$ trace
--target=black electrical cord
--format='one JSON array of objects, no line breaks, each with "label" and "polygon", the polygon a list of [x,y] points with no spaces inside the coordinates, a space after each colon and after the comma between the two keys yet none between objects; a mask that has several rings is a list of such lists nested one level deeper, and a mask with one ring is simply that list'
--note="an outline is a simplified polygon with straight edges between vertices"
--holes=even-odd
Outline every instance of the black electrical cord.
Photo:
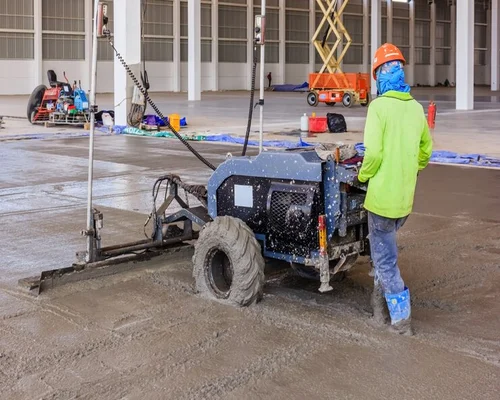
[{"label": "black electrical cord", "polygon": [[213,170],[217,168],[202,156],[173,128],[168,120],[162,113],[151,99],[145,88],[143,86],[135,76],[128,65],[120,54],[115,47],[110,37],[108,37],[109,43],[114,51],[118,59],[126,70],[129,76],[144,96],[146,101],[148,102],[159,117],[163,120],[166,125],[172,132],[202,163]]},{"label": "black electrical cord", "polygon": [[249,138],[251,127],[253,115],[253,111],[255,107],[256,107],[258,103],[254,104],[255,83],[256,79],[257,57],[257,46],[254,46],[253,59],[253,63],[251,81],[251,86],[250,101],[248,118],[245,139],[243,148],[241,156],[245,156],[246,154]]}]

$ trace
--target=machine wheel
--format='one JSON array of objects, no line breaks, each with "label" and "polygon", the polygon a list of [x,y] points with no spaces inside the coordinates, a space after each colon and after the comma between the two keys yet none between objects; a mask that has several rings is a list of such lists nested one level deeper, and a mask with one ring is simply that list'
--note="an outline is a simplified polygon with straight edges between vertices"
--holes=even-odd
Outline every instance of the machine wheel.
[{"label": "machine wheel", "polygon": [[[319,271],[312,267],[305,266],[301,264],[292,263],[292,268],[300,277],[316,281],[320,281],[320,276]],[[330,282],[340,282],[344,280],[347,274],[347,270],[351,268],[357,260],[358,256],[357,254],[348,256],[342,269],[337,273],[331,277]],[[331,260],[330,263],[330,269],[333,270],[337,263],[337,260]]]},{"label": "machine wheel", "polygon": [[336,102],[326,102],[324,103],[328,106],[331,106],[332,107],[336,105]]},{"label": "machine wheel", "polygon": [[308,93],[307,98],[307,103],[311,106],[317,106],[318,104],[318,96],[316,92],[311,91],[311,92]]},{"label": "machine wheel", "polygon": [[353,99],[351,93],[346,93],[343,95],[342,102],[343,106],[347,108],[351,107],[353,103]]},{"label": "machine wheel", "polygon": [[366,101],[362,103],[361,104],[360,102],[361,106],[366,107],[369,105],[370,101],[370,96],[371,95],[367,94]]},{"label": "machine wheel", "polygon": [[239,306],[248,306],[256,303],[262,299],[265,278],[264,273],[264,259],[262,255],[260,245],[251,229],[241,220],[228,216],[217,217],[204,226],[195,245],[193,260],[193,276],[195,280],[197,290],[200,294],[216,300],[221,300]]},{"label": "machine wheel", "polygon": [[41,105],[44,94],[44,93],[47,88],[45,85],[38,85],[33,91],[29,98],[27,108],[27,117],[30,123],[34,123],[32,122],[32,118],[35,114],[34,113],[35,109]]}]

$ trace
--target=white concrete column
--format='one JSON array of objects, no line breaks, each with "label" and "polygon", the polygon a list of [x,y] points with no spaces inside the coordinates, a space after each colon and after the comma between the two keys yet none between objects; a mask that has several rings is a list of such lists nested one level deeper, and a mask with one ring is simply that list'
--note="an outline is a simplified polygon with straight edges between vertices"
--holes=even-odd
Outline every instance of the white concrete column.
[{"label": "white concrete column", "polygon": [[[487,80],[491,75],[492,68],[491,61],[491,44],[492,28],[491,23],[492,25],[492,16],[491,7],[486,10],[486,48],[487,50],[485,56],[486,65],[485,66],[485,79]],[[490,83],[491,85],[491,80]]]},{"label": "white concrete column", "polygon": [[[374,60],[375,53],[381,44],[381,0],[371,0],[371,60]],[[376,83],[371,73],[371,94],[375,97],[377,93]]]},{"label": "white concrete column", "polygon": [[409,58],[407,66],[405,69],[408,72],[406,73],[407,79],[407,83],[411,86],[415,86],[415,4],[413,1],[409,3]]},{"label": "white concrete column", "polygon": [[370,68],[370,62],[371,64],[370,57],[369,47],[370,39],[370,32],[369,21],[370,23],[369,14],[369,5],[371,0],[363,0],[363,71],[368,72]]},{"label": "white concrete column", "polygon": [[436,83],[436,4],[434,0],[430,7],[430,20],[431,18],[430,27],[430,56],[429,77],[430,85],[435,87]]},{"label": "white concrete column", "polygon": [[[255,25],[253,13],[253,1],[247,1],[247,61],[246,65],[247,73],[247,80],[246,89],[251,91],[251,82],[253,59],[254,45],[253,41],[254,37],[254,25]],[[256,79],[258,74],[256,70]],[[260,48],[257,50],[260,51]]]},{"label": "white concrete column", "polygon": [[188,0],[188,101],[201,101],[201,4],[200,0]]},{"label": "white concrete column", "polygon": [[392,0],[387,0],[387,38],[386,42],[391,43],[393,43],[393,4]]},{"label": "white concrete column", "polygon": [[286,15],[285,0],[279,0],[279,74],[281,77],[281,83],[284,84],[286,83]]},{"label": "white concrete column", "polygon": [[500,72],[499,63],[500,49],[499,45],[500,37],[500,31],[499,27],[500,13],[499,0],[492,0],[491,17],[491,91],[500,91]]},{"label": "white concrete column", "polygon": [[42,50],[43,46],[42,37],[42,0],[34,0],[34,75],[33,73],[34,81],[34,87],[43,84],[44,80],[43,71],[43,57]]},{"label": "white concrete column", "polygon": [[456,82],[456,53],[457,55],[456,46],[456,6],[453,4],[450,8],[451,23],[450,40],[451,49],[450,50],[450,58],[449,79],[452,82]]},{"label": "white concrete column", "polygon": [[181,90],[181,28],[180,23],[181,7],[180,0],[173,0],[173,16],[174,14],[173,23],[173,92],[180,92]]},{"label": "white concrete column", "polygon": [[[140,75],[141,57],[141,3],[135,0],[122,0],[120,6],[116,5],[114,8],[114,43],[117,50],[122,56],[136,76]],[[115,123],[118,125],[127,125],[127,115],[130,109],[132,95],[134,85],[120,61],[115,56],[114,61],[114,94],[115,114]]]},{"label": "white concrete column", "polygon": [[314,73],[316,70],[316,65],[315,61],[316,57],[316,49],[312,42],[312,39],[317,29],[316,24],[316,0],[309,0],[309,11],[310,9],[309,18],[309,36],[310,40],[309,53],[309,73]]},{"label": "white concrete column", "polygon": [[457,31],[456,46],[457,50],[456,61],[456,110],[472,110],[474,107],[474,11],[474,0],[462,0],[457,2],[457,27],[461,27]]},{"label": "white concrete column", "polygon": [[212,70],[212,91],[219,91],[219,67],[218,69],[219,61],[219,41],[218,30],[219,26],[218,19],[218,0],[212,0],[211,17],[211,35],[212,39],[211,52],[212,64],[211,62]]}]

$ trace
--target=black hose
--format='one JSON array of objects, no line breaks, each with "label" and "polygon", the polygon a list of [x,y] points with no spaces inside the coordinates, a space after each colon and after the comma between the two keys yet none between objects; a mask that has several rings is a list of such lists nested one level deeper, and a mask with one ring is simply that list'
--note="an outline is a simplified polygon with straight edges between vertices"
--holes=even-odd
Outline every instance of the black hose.
[{"label": "black hose", "polygon": [[128,65],[117,50],[109,37],[109,42],[115,53],[117,57],[126,70],[128,74],[134,83],[138,88],[144,96],[145,100],[149,103],[158,116],[164,121],[166,125],[179,140],[197,157],[200,161],[213,170],[217,169],[213,165],[194,149],[176,130],[172,127],[170,123],[167,119],[162,113],[151,99],[145,88],[142,85],[130,69]]},{"label": "black hose", "polygon": [[250,101],[248,118],[245,139],[243,148],[241,156],[245,156],[246,154],[249,138],[251,127],[253,115],[253,110],[257,104],[254,105],[255,82],[256,78],[257,56],[257,48],[258,47],[254,46],[253,59],[253,64],[251,82],[251,86]]}]

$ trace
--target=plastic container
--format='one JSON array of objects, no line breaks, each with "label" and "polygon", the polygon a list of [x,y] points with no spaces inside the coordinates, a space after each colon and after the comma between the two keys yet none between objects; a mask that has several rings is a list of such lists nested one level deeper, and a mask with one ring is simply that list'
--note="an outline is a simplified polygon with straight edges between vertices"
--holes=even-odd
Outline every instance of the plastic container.
[{"label": "plastic container", "polygon": [[180,120],[180,115],[176,114],[170,114],[169,117],[169,122],[172,128],[177,132],[179,132],[181,127]]},{"label": "plastic container", "polygon": [[327,132],[328,128],[327,118],[325,117],[310,117],[309,120],[309,132],[314,133],[323,133]]},{"label": "plastic container", "polygon": [[300,130],[303,132],[309,132],[309,119],[306,113],[304,113],[300,120]]}]

